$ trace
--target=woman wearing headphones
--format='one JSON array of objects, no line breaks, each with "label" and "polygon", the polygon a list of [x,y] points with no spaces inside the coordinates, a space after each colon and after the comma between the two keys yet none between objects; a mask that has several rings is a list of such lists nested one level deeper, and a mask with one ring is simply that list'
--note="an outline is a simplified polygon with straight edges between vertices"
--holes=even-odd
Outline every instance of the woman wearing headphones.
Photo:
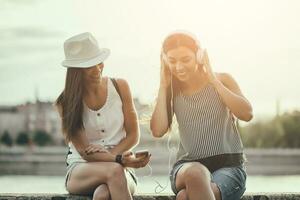
[{"label": "woman wearing headphones", "polygon": [[67,191],[72,194],[89,195],[93,195],[93,200],[128,200],[132,199],[132,194],[135,190],[136,184],[136,180],[134,174],[127,169],[127,167],[137,168],[144,167],[149,161],[150,156],[135,158],[129,150],[133,148],[139,141],[139,130],[136,112],[134,106],[129,87],[126,81],[122,79],[112,79],[102,75],[104,66],[103,62],[109,55],[109,49],[99,48],[96,39],[89,33],[84,33],[74,36],[65,41],[64,46],[66,60],[61,64],[67,68],[67,72],[64,90],[57,99],[56,104],[62,119],[62,124],[63,132],[69,147],[69,151],[66,160],[67,165],[66,184]]},{"label": "woman wearing headphones", "polygon": [[185,32],[175,32],[167,37],[163,43],[161,57],[161,78],[157,101],[151,120],[151,128],[153,136],[157,137],[161,137],[167,133],[172,124],[173,114],[175,114],[179,129],[180,143],[177,155],[177,160],[170,174],[171,186],[178,200],[211,200],[215,199],[220,200],[238,200],[243,194],[245,190],[246,173],[244,166],[244,161],[243,146],[235,122],[235,118],[245,121],[252,120],[252,108],[249,102],[242,93],[237,83],[229,73],[214,73],[211,67],[206,50],[202,49],[196,38],[190,34]]}]

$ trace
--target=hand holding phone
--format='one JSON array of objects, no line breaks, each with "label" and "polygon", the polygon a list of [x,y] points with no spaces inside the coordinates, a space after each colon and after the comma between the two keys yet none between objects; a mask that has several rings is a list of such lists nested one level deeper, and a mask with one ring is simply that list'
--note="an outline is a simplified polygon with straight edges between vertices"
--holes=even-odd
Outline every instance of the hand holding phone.
[{"label": "hand holding phone", "polygon": [[149,151],[147,150],[140,150],[135,152],[135,156],[136,158],[145,157],[145,158],[149,156]]}]

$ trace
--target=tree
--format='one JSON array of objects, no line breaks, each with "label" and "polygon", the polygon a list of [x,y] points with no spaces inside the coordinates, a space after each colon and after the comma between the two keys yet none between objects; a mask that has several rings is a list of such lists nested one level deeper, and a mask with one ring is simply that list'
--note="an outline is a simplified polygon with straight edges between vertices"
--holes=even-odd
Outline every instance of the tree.
[{"label": "tree", "polygon": [[16,144],[21,145],[28,145],[29,143],[29,137],[27,132],[20,132],[17,137],[16,140]]},{"label": "tree", "polygon": [[300,111],[292,111],[294,112],[285,113],[281,115],[278,115],[271,120],[264,122],[258,122],[249,125],[240,129],[242,139],[245,147],[256,148],[300,148]]},{"label": "tree", "polygon": [[48,144],[51,144],[53,141],[51,136],[44,131],[42,130],[38,130],[34,132],[33,140],[34,142],[35,143],[40,146],[44,146]]},{"label": "tree", "polygon": [[8,146],[12,146],[13,145],[13,141],[8,131],[6,130],[5,130],[1,138],[1,142],[6,145]]},{"label": "tree", "polygon": [[285,113],[282,117],[281,123],[285,131],[285,141],[284,145],[291,148],[300,148],[300,111],[295,111],[291,113]]}]

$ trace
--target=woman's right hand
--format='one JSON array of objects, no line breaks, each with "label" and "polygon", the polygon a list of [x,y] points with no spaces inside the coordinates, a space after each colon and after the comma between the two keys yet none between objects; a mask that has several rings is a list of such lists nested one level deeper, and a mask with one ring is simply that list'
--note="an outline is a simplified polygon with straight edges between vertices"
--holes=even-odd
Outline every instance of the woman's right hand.
[{"label": "woman's right hand", "polygon": [[165,52],[161,51],[160,59],[161,63],[160,76],[160,86],[164,87],[162,88],[166,88],[170,85],[171,81],[171,72],[168,65],[167,64],[165,60],[167,58],[164,58],[164,53]]},{"label": "woman's right hand", "polygon": [[127,151],[122,154],[122,163],[124,167],[139,168],[145,167],[148,163],[150,159],[151,155],[150,153],[148,156],[144,156],[142,157],[136,158],[131,151]]}]

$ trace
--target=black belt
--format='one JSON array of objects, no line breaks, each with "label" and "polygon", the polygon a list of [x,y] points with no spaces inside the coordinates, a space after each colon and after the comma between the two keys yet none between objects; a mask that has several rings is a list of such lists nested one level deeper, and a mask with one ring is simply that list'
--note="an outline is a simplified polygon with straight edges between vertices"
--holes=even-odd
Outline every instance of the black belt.
[{"label": "black belt", "polygon": [[204,158],[200,159],[192,160],[181,160],[177,161],[175,165],[188,162],[199,162],[208,168],[208,170],[212,173],[217,170],[224,167],[235,167],[241,165],[246,161],[245,157],[243,153],[234,153],[230,154],[222,154]]}]

